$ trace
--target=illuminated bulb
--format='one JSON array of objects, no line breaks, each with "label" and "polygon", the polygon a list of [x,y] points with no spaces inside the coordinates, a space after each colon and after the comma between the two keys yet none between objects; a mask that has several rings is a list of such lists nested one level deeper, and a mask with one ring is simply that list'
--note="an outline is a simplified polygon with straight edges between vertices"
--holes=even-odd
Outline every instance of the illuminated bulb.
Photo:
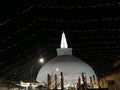
[{"label": "illuminated bulb", "polygon": [[56,71],[59,71],[59,68],[56,68]]},{"label": "illuminated bulb", "polygon": [[42,57],[39,61],[40,63],[44,63],[44,59]]}]

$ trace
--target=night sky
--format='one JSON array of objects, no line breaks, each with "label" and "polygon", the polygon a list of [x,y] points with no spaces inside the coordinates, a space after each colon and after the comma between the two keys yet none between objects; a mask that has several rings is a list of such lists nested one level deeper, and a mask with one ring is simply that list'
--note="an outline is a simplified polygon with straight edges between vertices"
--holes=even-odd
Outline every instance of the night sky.
[{"label": "night sky", "polygon": [[68,48],[69,47],[73,48],[73,55],[81,59],[93,67],[98,77],[101,77],[115,71],[113,67],[113,63],[119,60],[120,50],[120,16],[119,12],[120,8],[120,2],[116,0],[73,0],[67,1],[57,0],[27,0],[23,2],[22,0],[12,2],[10,1],[4,0],[4,2],[1,1],[1,5],[0,22],[0,73],[0,79],[10,80],[19,82],[21,80],[26,81],[30,81],[31,76],[30,75],[30,70],[32,65],[34,66],[33,71],[33,79],[35,79],[38,72],[42,65],[38,63],[39,58],[43,57],[46,63],[57,55],[56,48],[60,48],[61,35],[63,31],[65,32],[68,44]]}]

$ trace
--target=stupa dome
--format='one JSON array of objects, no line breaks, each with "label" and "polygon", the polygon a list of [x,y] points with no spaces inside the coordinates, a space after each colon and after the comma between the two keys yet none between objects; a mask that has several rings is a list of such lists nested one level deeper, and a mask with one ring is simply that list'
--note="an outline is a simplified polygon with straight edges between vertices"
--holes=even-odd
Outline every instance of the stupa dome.
[{"label": "stupa dome", "polygon": [[86,73],[86,77],[88,77],[87,80],[89,83],[89,77],[93,75],[95,75],[95,73],[90,65],[89,65],[83,61],[78,58],[77,58],[72,55],[61,55],[59,56],[58,56],[51,60],[41,68],[37,77],[37,81],[40,82],[47,82],[47,76],[48,74],[53,75],[57,74],[59,76],[61,71],[62,73],[63,71],[64,80],[66,80],[66,82],[73,83],[77,83],[77,80],[78,76],[81,76],[81,73],[84,72]]},{"label": "stupa dome", "polygon": [[[49,74],[52,78],[53,81],[54,79],[55,74],[56,74],[58,78],[58,83],[60,79],[59,80],[60,76],[60,72],[64,73],[63,74],[64,80],[64,85],[69,85],[76,84],[78,81],[78,75],[81,79],[81,84],[82,82],[82,78],[81,73],[83,73],[84,72],[86,76],[87,83],[90,83],[90,77],[94,77],[92,76],[94,75],[96,79],[96,75],[94,71],[91,66],[87,64],[87,63],[72,55],[72,48],[67,48],[66,40],[61,40],[61,42],[64,41],[63,44],[65,46],[61,46],[63,45],[60,46],[64,48],[58,48],[57,51],[58,56],[57,56],[44,65],[40,70],[37,76],[37,79],[36,80],[40,83],[47,83],[47,75]],[[65,35],[64,36],[65,38]]]}]

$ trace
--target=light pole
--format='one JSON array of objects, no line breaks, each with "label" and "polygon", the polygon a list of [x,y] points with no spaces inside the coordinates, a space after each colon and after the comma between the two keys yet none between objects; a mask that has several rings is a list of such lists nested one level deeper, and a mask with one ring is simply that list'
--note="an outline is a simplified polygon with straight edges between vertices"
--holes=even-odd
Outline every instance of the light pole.
[{"label": "light pole", "polygon": [[[30,90],[32,90],[32,86],[33,74],[33,68],[36,63],[37,62],[33,63],[32,67],[31,65],[30,73],[31,77],[30,84]],[[43,64],[44,62],[44,58],[40,58],[39,61],[39,63]]]}]

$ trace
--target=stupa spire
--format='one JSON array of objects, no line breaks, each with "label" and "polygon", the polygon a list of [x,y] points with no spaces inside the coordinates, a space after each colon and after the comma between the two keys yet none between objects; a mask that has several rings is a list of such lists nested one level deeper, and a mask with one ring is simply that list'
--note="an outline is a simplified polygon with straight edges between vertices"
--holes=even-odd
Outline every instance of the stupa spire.
[{"label": "stupa spire", "polygon": [[72,48],[68,48],[67,40],[66,39],[64,31],[62,34],[60,47],[61,48],[57,48],[57,53],[58,57],[60,55],[72,55]]},{"label": "stupa spire", "polygon": [[60,48],[68,48],[67,39],[66,41],[65,33],[63,31],[61,39],[61,43]]}]

